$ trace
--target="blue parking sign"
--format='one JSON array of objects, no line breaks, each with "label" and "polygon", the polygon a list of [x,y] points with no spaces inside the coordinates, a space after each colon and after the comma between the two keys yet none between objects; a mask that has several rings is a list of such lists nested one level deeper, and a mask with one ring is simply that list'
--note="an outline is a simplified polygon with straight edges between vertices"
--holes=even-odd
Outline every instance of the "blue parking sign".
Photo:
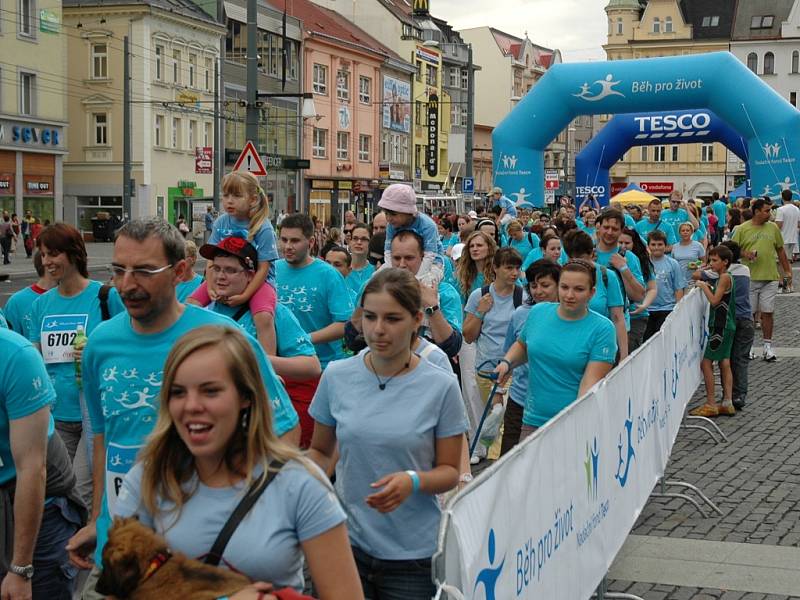
[{"label": "blue parking sign", "polygon": [[462,193],[474,193],[474,178],[470,177],[464,177],[462,180]]}]

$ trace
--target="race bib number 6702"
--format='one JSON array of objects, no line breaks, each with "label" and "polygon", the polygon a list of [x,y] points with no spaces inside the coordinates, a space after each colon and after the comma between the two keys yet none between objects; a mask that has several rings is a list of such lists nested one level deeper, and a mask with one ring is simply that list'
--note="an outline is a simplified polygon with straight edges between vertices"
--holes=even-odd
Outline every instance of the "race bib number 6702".
[{"label": "race bib number 6702", "polygon": [[40,335],[40,343],[42,355],[45,363],[62,363],[74,361],[74,354],[73,345],[78,327],[81,326],[86,331],[88,320],[88,314],[71,314],[67,315],[48,315],[43,320]]}]

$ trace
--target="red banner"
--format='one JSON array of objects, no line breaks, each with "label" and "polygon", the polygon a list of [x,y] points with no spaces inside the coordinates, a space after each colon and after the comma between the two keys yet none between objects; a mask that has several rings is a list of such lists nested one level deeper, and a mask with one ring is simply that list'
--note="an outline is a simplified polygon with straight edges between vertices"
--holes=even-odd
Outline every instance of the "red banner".
[{"label": "red banner", "polygon": [[669,195],[673,190],[675,185],[671,182],[642,182],[638,185],[645,191],[651,194],[660,195]]},{"label": "red banner", "polygon": [[210,147],[195,147],[195,174],[211,174],[213,171],[213,149]]},{"label": "red banner", "polygon": [[3,196],[9,195],[14,196],[15,194],[14,174],[0,174],[0,195]]},{"label": "red banner", "polygon": [[612,182],[610,188],[610,197],[613,197],[621,192],[628,184],[625,182]]}]

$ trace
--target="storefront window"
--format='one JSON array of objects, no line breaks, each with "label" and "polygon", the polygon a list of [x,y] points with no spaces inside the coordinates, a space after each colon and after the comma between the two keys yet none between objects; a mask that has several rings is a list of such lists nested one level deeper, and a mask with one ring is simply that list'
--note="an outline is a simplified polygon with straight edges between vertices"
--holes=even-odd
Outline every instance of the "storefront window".
[{"label": "storefront window", "polygon": [[311,189],[309,196],[309,212],[310,216],[314,216],[326,223],[330,222],[331,212],[331,190],[315,190]]},{"label": "storefront window", "polygon": [[[78,228],[82,231],[92,232],[92,219],[100,212],[108,212],[110,216],[122,218],[122,198],[118,196],[111,197],[85,196],[80,196],[78,199],[77,211],[78,209]],[[35,210],[32,214],[36,215]]]}]

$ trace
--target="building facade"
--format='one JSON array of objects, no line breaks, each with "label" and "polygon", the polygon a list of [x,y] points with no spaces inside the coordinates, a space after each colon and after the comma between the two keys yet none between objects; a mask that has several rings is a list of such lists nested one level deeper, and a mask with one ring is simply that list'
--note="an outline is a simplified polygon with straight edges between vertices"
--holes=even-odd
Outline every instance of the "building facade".
[{"label": "building facade", "polygon": [[181,215],[194,223],[195,232],[202,231],[202,215],[212,195],[213,174],[196,172],[198,148],[211,151],[214,137],[213,102],[214,74],[223,28],[190,2],[174,3],[158,0],[134,3],[84,2],[65,0],[64,5],[64,23],[74,34],[68,37],[69,80],[67,96],[69,120],[73,127],[69,140],[69,155],[65,163],[64,220],[75,224],[83,231],[91,231],[93,218],[99,211],[122,217],[123,132],[123,97],[124,37],[128,37],[130,50],[132,182],[131,218],[157,214],[174,223]]},{"label": "building facade", "polygon": [[[608,60],[634,59],[703,53],[729,50],[734,20],[736,3],[724,0],[707,0],[699,3],[686,0],[611,0],[606,7],[608,22],[608,39],[604,47]],[[613,193],[628,183],[646,184],[653,194],[664,197],[674,190],[680,191],[685,197],[708,198],[715,192],[723,194],[732,188],[744,174],[743,170],[729,171],[738,166],[736,161],[729,161],[725,147],[717,143],[633,147],[610,171]],[[601,123],[607,122],[608,116],[599,117]]]},{"label": "building facade", "polygon": [[28,210],[43,222],[63,219],[63,167],[68,145],[67,110],[67,67],[66,52],[67,36],[62,20],[61,0],[18,0],[5,5],[0,22],[0,210],[22,215]]}]

